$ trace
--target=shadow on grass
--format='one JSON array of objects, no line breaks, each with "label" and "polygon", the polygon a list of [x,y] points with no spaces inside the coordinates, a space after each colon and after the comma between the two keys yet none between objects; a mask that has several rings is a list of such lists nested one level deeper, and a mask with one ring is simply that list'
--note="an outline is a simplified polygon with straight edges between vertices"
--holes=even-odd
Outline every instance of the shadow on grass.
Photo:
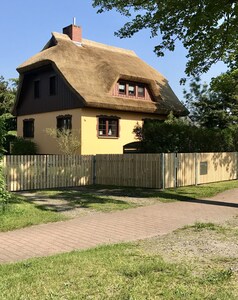
[{"label": "shadow on grass", "polygon": [[[83,193],[78,191],[70,190],[65,191],[56,191],[54,195],[50,194],[51,190],[47,196],[47,191],[43,192],[46,195],[38,194],[26,195],[25,201],[29,203],[30,202],[35,205],[38,209],[45,210],[60,212],[68,211],[72,210],[76,208],[89,209],[94,209],[100,211],[105,211],[126,209],[127,208],[134,207],[136,206],[125,201],[113,199],[108,197],[104,197],[97,195],[89,193]],[[59,200],[54,202],[48,200]]]},{"label": "shadow on grass", "polygon": [[[140,206],[140,204],[135,205],[125,200],[115,199],[109,197],[129,197],[142,199],[151,198],[158,198],[158,202],[168,201],[166,202],[179,201],[209,205],[224,206],[238,208],[238,204],[230,202],[216,200],[202,199],[199,197],[195,197],[196,193],[189,191],[188,192],[179,190],[166,190],[164,191],[156,189],[135,188],[125,187],[99,186],[87,186],[85,187],[71,188],[63,189],[27,192],[27,196],[24,201],[33,203],[38,208],[42,210],[48,210],[60,212],[72,210],[76,208],[89,208],[101,211],[117,210]],[[54,199],[59,201],[51,204],[48,199]]]}]

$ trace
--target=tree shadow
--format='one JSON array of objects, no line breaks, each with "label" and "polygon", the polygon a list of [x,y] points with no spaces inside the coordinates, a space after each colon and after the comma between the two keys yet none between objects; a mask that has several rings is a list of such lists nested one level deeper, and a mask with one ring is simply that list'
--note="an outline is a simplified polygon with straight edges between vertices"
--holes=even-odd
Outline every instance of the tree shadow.
[{"label": "tree shadow", "polygon": [[38,209],[59,212],[70,211],[76,208],[89,209],[95,209],[99,211],[105,211],[109,205],[114,206],[113,210],[140,206],[140,204],[136,205],[125,199],[115,199],[114,197],[136,198],[141,199],[154,198],[158,198],[158,202],[160,202],[160,198],[169,202],[173,201],[177,201],[211,205],[231,207],[238,208],[238,203],[234,203],[221,200],[199,199],[195,197],[191,197],[191,192],[182,191],[183,195],[167,190],[164,191],[156,189],[152,189],[123,187],[101,186],[85,186],[83,187],[63,189],[28,192],[25,199],[20,201],[32,202]]},{"label": "tree shadow", "polygon": [[75,208],[90,209],[95,209],[100,211],[111,210],[104,206],[114,205],[115,208],[120,209],[134,206],[125,201],[121,200],[114,199],[109,197],[103,197],[99,195],[95,195],[90,193],[83,193],[76,190],[66,190],[57,193],[53,195],[47,195],[47,190],[45,195],[39,195],[36,193],[31,193],[31,195],[27,195],[24,201],[30,203],[34,204],[36,208],[47,211],[64,212],[74,210]]}]

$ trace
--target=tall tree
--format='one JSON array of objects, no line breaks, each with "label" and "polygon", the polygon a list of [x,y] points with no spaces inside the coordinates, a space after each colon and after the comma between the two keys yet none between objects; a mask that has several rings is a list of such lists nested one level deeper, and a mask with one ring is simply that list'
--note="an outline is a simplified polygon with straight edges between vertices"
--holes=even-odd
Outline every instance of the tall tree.
[{"label": "tall tree", "polygon": [[124,25],[116,34],[120,37],[131,37],[137,32],[145,28],[151,29],[151,37],[161,36],[162,42],[155,47],[154,51],[159,56],[163,56],[166,49],[173,51],[175,47],[176,40],[180,40],[188,51],[187,58],[188,59],[185,72],[189,76],[194,76],[204,72],[208,71],[212,64],[220,60],[231,64],[237,62],[238,52],[238,30],[238,0],[221,0],[217,1],[211,0],[152,0],[148,1],[140,0],[93,0],[93,6],[98,8],[99,13],[110,10],[115,9],[120,13],[132,19]]},{"label": "tall tree", "polygon": [[193,79],[190,84],[190,91],[185,93],[186,102],[192,118],[195,122],[204,127],[209,128],[219,128],[223,129],[238,124],[238,69],[234,70],[228,71],[212,79],[210,85],[202,84],[199,78]]},{"label": "tall tree", "polygon": [[6,81],[3,76],[0,76],[0,115],[6,114],[7,113],[11,113],[15,99],[18,81],[17,79],[11,79],[10,81]]},{"label": "tall tree", "polygon": [[10,150],[10,142],[14,140],[16,135],[16,118],[12,116],[11,112],[13,107],[16,95],[18,83],[18,79],[10,79],[9,81],[5,80],[3,76],[0,76],[0,114],[2,121],[8,134],[5,137],[4,147],[7,152],[11,151]]}]

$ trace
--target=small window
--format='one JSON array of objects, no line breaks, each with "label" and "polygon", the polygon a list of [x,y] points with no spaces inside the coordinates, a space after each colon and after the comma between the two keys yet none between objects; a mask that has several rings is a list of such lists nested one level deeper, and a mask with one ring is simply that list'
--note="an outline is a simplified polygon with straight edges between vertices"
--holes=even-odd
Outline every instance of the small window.
[{"label": "small window", "polygon": [[205,162],[200,162],[200,175],[207,175],[208,171],[208,165],[207,161],[203,161]]},{"label": "small window", "polygon": [[23,137],[26,138],[34,138],[34,119],[25,119],[27,120],[23,120]]},{"label": "small window", "polygon": [[35,98],[40,98],[40,82],[41,81],[38,80],[34,81],[34,98],[37,99]]},{"label": "small window", "polygon": [[128,94],[131,96],[135,96],[136,92],[135,94],[136,88],[135,90],[135,85],[131,84],[129,84],[128,90]]},{"label": "small window", "polygon": [[51,76],[49,79],[49,93],[52,97],[52,95],[56,95],[56,76]]},{"label": "small window", "polygon": [[144,99],[145,95],[145,87],[142,85],[138,85],[138,97],[143,97]]},{"label": "small window", "polygon": [[99,117],[98,132],[98,136],[114,137],[118,137],[119,135],[118,126],[119,120],[115,118],[115,119],[113,118]]},{"label": "small window", "polygon": [[72,128],[72,116],[70,115],[67,115],[63,116],[58,116],[57,119],[57,129],[62,131],[65,130],[71,130]]},{"label": "small window", "polygon": [[118,89],[119,93],[120,94],[125,95],[126,93],[126,84],[122,82],[119,82],[119,91]]}]

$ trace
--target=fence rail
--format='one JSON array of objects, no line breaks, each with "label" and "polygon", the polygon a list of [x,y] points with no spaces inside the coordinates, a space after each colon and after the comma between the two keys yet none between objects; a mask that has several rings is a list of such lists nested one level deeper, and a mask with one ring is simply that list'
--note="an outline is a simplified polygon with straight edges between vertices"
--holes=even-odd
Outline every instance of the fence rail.
[{"label": "fence rail", "polygon": [[153,188],[166,188],[193,185],[221,181],[237,179],[238,173],[238,154],[235,152],[226,152],[222,153],[177,153],[155,154],[140,154],[108,155],[84,156],[48,155],[18,155],[4,156],[3,164],[8,190],[13,191],[68,187],[96,184]]}]

